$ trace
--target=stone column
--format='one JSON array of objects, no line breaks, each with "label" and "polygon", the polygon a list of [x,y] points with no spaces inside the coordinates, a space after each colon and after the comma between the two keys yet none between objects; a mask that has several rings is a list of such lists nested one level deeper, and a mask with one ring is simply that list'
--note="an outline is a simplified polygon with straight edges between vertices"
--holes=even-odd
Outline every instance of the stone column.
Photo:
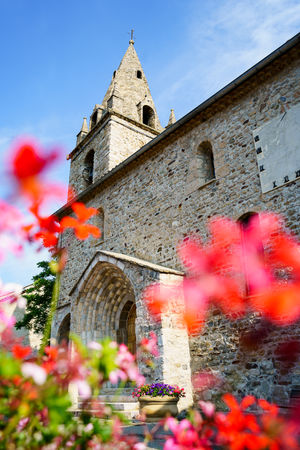
[{"label": "stone column", "polygon": [[[171,311],[161,315],[161,333],[163,357],[163,365],[162,369],[163,377],[162,381],[168,384],[174,385],[174,384],[184,388],[186,393],[186,397],[180,399],[178,406],[179,410],[187,408],[193,404],[193,399],[191,378],[190,357],[188,334],[186,328],[179,326],[176,320],[176,312],[171,312]],[[164,284],[169,284],[180,281],[182,278],[176,275],[160,274],[160,282]]]}]

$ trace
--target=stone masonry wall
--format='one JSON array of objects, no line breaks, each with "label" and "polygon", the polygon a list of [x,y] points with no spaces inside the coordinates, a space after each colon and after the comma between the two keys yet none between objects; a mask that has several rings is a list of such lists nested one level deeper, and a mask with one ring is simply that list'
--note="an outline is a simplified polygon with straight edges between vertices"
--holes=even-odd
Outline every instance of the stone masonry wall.
[{"label": "stone masonry wall", "polygon": [[[283,214],[290,229],[299,234],[299,212],[300,206],[299,179],[264,194],[261,191],[252,131],[298,102],[300,98],[300,81],[299,54],[291,54],[280,57],[280,64],[274,63],[221,100],[210,107],[201,115],[168,139],[120,170],[96,189],[87,201],[88,206],[102,207],[105,215],[105,239],[103,243],[79,242],[69,238],[69,260],[62,279],[60,302],[68,301],[68,294],[97,249],[103,249],[130,255],[159,264],[175,268],[181,268],[175,249],[179,240],[193,232],[206,238],[206,221],[215,214],[228,216],[235,219],[250,211],[272,210]],[[287,379],[291,380],[292,374],[288,375],[281,386],[270,364],[271,353],[258,364],[255,356],[252,371],[242,363],[235,363],[237,351],[231,348],[236,345],[235,325],[226,324],[217,315],[201,337],[192,337],[190,341],[193,372],[209,366],[219,367],[225,376],[230,367],[237,365],[241,378],[232,384],[234,392],[251,391],[253,382],[260,376],[259,394],[270,383],[279,385],[287,397],[289,391]],[[194,169],[198,148],[202,141],[209,141],[213,148],[216,179],[200,186],[200,177]],[[299,326],[290,331],[292,336],[299,335]],[[270,387],[267,391],[270,396],[274,394]]]},{"label": "stone masonry wall", "polygon": [[300,384],[300,369],[299,362],[293,363],[289,362],[288,353],[283,349],[287,342],[294,342],[300,339],[300,322],[291,326],[281,327],[260,321],[259,317],[252,315],[234,322],[230,322],[216,312],[212,310],[200,335],[190,337],[191,367],[192,373],[207,373],[215,375],[220,378],[221,387],[213,389],[195,391],[195,397],[216,402],[220,401],[220,393],[233,392],[240,398],[246,395],[253,395],[259,398],[264,398],[285,407],[289,402],[289,398],[292,387]]}]

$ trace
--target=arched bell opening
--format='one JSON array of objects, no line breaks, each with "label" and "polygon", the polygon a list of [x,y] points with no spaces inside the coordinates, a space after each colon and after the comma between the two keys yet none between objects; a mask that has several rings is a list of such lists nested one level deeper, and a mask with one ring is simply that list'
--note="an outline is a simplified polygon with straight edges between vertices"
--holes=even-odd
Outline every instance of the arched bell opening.
[{"label": "arched bell opening", "polygon": [[124,343],[128,348],[131,353],[136,353],[136,335],[135,331],[136,311],[136,305],[131,301],[127,301],[122,310],[121,315],[120,313],[119,327],[117,331],[117,343]]},{"label": "arched bell opening", "polygon": [[64,344],[68,345],[69,343],[70,325],[71,319],[70,314],[67,314],[61,323],[57,334],[57,340],[58,344]]},{"label": "arched bell opening", "polygon": [[142,118],[143,124],[147,125],[153,128],[155,127],[155,114],[153,110],[150,106],[146,105],[143,106],[142,114]]}]

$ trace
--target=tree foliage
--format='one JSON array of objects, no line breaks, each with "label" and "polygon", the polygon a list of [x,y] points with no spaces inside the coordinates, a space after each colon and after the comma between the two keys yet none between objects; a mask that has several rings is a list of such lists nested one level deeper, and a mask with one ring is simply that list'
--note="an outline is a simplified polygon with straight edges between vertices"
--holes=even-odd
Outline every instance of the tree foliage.
[{"label": "tree foliage", "polygon": [[23,327],[36,333],[43,333],[44,331],[47,319],[50,309],[51,300],[55,279],[55,275],[51,272],[48,261],[42,261],[37,263],[37,265],[41,270],[38,274],[32,277],[33,283],[23,294],[27,301],[26,309],[23,318],[16,323],[16,328],[19,329]]}]

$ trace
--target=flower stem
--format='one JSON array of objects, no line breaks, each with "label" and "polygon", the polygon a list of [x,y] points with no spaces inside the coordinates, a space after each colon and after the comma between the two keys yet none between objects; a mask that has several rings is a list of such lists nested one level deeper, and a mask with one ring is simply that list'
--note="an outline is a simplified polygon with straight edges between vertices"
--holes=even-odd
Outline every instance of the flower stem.
[{"label": "flower stem", "polygon": [[56,277],[53,289],[51,302],[50,309],[45,327],[44,331],[41,345],[39,351],[39,357],[43,356],[45,347],[49,344],[48,343],[50,336],[53,317],[56,311],[59,293],[60,277],[60,273],[58,272],[56,276]]}]

